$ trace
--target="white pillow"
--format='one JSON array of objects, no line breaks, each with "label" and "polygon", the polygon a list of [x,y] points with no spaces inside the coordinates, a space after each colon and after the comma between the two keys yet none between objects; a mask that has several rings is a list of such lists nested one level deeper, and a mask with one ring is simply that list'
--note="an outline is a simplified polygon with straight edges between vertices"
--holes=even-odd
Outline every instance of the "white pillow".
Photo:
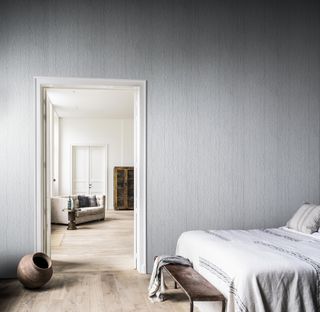
[{"label": "white pillow", "polygon": [[288,222],[287,227],[307,234],[311,234],[318,231],[318,230],[320,226],[320,206],[306,203],[301,206],[298,210]]}]

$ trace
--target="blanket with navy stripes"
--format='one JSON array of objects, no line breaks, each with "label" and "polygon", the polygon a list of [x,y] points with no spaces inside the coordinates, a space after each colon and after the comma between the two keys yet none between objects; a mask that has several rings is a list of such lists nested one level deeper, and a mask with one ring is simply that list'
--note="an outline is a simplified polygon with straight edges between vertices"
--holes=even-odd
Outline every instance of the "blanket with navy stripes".
[{"label": "blanket with navy stripes", "polygon": [[259,230],[223,230],[191,231],[183,233],[178,240],[176,253],[191,260],[195,269],[223,293],[228,300],[227,307],[227,312],[297,312],[305,311],[312,312],[320,311],[320,241],[319,236],[300,233],[283,227],[279,228]]}]

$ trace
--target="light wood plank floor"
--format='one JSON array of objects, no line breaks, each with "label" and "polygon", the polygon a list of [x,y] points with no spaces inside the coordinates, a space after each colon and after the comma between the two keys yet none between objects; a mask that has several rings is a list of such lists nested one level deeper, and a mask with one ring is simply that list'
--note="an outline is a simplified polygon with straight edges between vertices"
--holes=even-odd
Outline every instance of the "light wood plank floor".
[{"label": "light wood plank floor", "polygon": [[52,236],[51,240],[52,244],[52,256],[55,272],[87,272],[108,271],[131,270],[134,268],[133,257],[133,233],[134,229],[133,222],[133,211],[108,211],[106,220],[78,225],[78,230],[72,231],[66,230],[66,225],[52,225]]},{"label": "light wood plank floor", "polygon": [[25,290],[16,279],[6,280],[0,280],[0,311],[19,312],[70,312],[74,311],[81,312],[107,312],[153,311],[157,312],[164,311],[179,312],[188,311],[189,305],[186,296],[179,291],[171,289],[168,293],[168,300],[162,303],[151,303],[146,294],[149,279],[148,275],[139,274],[133,268],[133,212],[123,211],[119,212],[108,212],[106,222],[97,222],[81,225],[77,231],[66,231],[66,226],[54,226],[52,233],[52,254],[54,269],[54,275],[50,282],[41,289],[36,291]]}]

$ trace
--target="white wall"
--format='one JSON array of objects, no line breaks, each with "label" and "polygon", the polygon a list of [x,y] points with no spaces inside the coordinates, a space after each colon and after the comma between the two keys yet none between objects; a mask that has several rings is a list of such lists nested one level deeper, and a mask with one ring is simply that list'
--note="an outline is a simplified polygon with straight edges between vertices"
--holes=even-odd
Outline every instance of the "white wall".
[{"label": "white wall", "polygon": [[133,126],[133,119],[116,119],[94,118],[60,118],[60,195],[71,194],[71,179],[70,175],[71,171],[71,145],[82,145],[86,144],[99,145],[108,145],[108,161],[107,168],[108,172],[107,185],[107,197],[108,209],[113,209],[113,168],[116,166],[133,166],[133,141],[134,137]]}]

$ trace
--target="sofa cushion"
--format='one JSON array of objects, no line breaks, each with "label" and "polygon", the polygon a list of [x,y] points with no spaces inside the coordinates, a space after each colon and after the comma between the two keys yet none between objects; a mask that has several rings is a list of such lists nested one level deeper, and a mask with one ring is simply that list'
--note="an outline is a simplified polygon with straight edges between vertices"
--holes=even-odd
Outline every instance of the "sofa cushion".
[{"label": "sofa cushion", "polygon": [[104,213],[104,208],[102,207],[89,207],[87,208],[82,208],[81,211],[77,211],[76,216],[78,217],[90,215],[94,215]]},{"label": "sofa cushion", "polygon": [[86,196],[79,195],[78,198],[79,202],[79,206],[80,208],[85,207],[89,207],[90,205],[89,198]]},{"label": "sofa cushion", "polygon": [[74,198],[74,208],[79,208],[80,206],[79,205],[79,201],[77,197],[75,200]]},{"label": "sofa cushion", "polygon": [[96,195],[92,195],[94,196],[90,196],[88,197],[89,201],[89,207],[96,207],[98,206],[97,201]]}]

